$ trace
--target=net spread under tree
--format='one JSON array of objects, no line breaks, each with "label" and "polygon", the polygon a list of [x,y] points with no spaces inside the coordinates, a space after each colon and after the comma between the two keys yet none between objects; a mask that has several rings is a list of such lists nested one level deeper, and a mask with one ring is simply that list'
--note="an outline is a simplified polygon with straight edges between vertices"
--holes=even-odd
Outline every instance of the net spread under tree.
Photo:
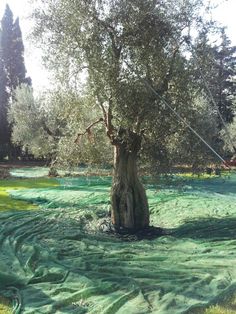
[{"label": "net spread under tree", "polygon": [[[195,29],[201,28],[203,24],[202,19],[198,19],[203,3],[195,0],[180,2],[170,0],[165,2],[136,0],[128,1],[76,1],[68,0],[64,1],[48,1],[43,7],[38,6],[34,13],[36,24],[34,34],[38,40],[42,36],[47,43],[47,62],[67,75],[81,69],[87,68],[89,91],[97,105],[102,110],[97,120],[104,124],[110,142],[114,147],[115,154],[113,187],[112,192],[112,217],[114,226],[119,230],[123,228],[131,230],[138,230],[149,226],[149,211],[144,188],[138,178],[136,162],[142,147],[142,154],[149,154],[142,144],[144,140],[149,142],[149,147],[155,148],[156,143],[165,143],[167,137],[176,133],[178,129],[186,128],[181,124],[176,127],[176,119],[166,107],[139,78],[143,78],[160,96],[164,96],[184,117],[191,116],[194,84],[192,78],[188,60],[184,57],[181,45],[185,40],[184,34],[193,25]],[[91,133],[91,127],[87,127],[87,133]]]}]

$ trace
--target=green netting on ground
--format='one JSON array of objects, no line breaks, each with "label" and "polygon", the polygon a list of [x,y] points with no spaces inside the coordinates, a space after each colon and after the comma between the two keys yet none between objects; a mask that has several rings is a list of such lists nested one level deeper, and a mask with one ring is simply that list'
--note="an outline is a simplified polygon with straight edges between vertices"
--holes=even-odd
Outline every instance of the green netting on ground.
[{"label": "green netting on ground", "polygon": [[15,168],[10,170],[10,174],[14,177],[32,178],[43,177],[43,176],[47,176],[49,171],[49,168],[45,167],[32,167],[34,168],[28,167],[30,168]]},{"label": "green netting on ground", "polygon": [[33,186],[29,188],[16,190],[12,189],[8,190],[12,197],[27,202],[35,202],[42,209],[34,211],[5,211],[0,213],[0,295],[14,298],[19,301],[16,310],[21,309],[22,313],[31,314],[39,313],[48,314],[56,313],[127,314],[156,313],[166,314],[193,313],[195,308],[217,303],[236,292],[236,174],[229,178],[216,178],[205,180],[186,180],[168,187],[160,186],[149,186],[148,195],[150,203],[152,224],[166,228],[169,235],[153,240],[126,242],[98,231],[97,227],[109,208],[109,190],[112,178],[85,177],[57,179],[59,186]]},{"label": "green netting on ground", "polygon": [[[49,172],[49,168],[47,167],[27,167],[23,168],[17,168],[11,169],[10,174],[15,177],[26,178],[38,178],[42,177],[47,176]],[[60,176],[65,176],[72,175],[70,176],[77,175],[84,175],[94,173],[101,173],[104,175],[106,175],[112,171],[110,169],[92,168],[89,166],[87,167],[75,167],[69,170],[57,170],[57,171]]]}]

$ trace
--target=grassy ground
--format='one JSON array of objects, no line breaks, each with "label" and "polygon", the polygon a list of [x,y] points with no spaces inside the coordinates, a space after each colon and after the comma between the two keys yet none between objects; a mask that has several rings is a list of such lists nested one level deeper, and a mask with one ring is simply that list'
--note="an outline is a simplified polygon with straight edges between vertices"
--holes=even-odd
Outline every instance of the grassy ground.
[{"label": "grassy ground", "polygon": [[205,311],[205,314],[235,314],[236,312],[235,310],[231,310],[220,306],[213,306],[215,307],[211,307]]},{"label": "grassy ground", "polygon": [[9,191],[18,190],[28,189],[33,188],[37,189],[38,188],[45,188],[49,187],[56,186],[58,185],[57,181],[50,179],[44,178],[40,178],[36,180],[34,179],[14,179],[0,180],[0,211],[5,210],[23,210],[21,209],[27,210],[36,209],[38,208],[35,204],[28,202],[11,198],[9,192]]},{"label": "grassy ground", "polygon": [[12,310],[10,304],[10,302],[6,299],[0,296],[0,314],[12,314]]},{"label": "grassy ground", "polygon": [[235,314],[236,312],[235,304],[230,304],[226,305],[220,305],[212,306],[204,310],[195,312],[189,312],[189,314]]},{"label": "grassy ground", "polygon": [[[222,303],[215,306],[212,306],[200,312],[195,312],[197,313],[196,314],[234,314],[236,313],[236,296],[232,296],[232,297],[227,298],[221,302]],[[190,314],[195,314],[194,312]]]},{"label": "grassy ground", "polygon": [[[188,313],[191,314],[235,314],[236,312],[236,303],[232,302],[230,304],[226,305],[218,306],[220,305],[214,306],[212,306],[205,310],[203,310],[200,312]],[[0,314],[12,314],[12,309],[9,301],[6,299],[2,297],[0,297]]]}]

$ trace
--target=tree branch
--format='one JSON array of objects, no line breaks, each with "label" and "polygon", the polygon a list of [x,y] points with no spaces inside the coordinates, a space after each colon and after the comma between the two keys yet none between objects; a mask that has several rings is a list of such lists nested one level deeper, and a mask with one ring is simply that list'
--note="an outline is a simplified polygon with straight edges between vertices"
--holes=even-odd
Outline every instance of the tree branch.
[{"label": "tree branch", "polygon": [[111,99],[109,102],[109,105],[107,113],[107,127],[108,135],[111,139],[111,137],[113,133],[114,128],[112,122],[113,117],[112,113],[111,104]]},{"label": "tree branch", "polygon": [[102,119],[101,117],[100,119],[94,122],[87,127],[83,133],[78,133],[76,140],[74,142],[78,144],[80,141],[80,137],[85,135],[87,132],[88,136],[91,136],[91,128],[95,126],[97,124],[104,121],[103,117]]},{"label": "tree branch", "polygon": [[42,121],[42,126],[43,130],[47,133],[47,135],[51,136],[54,140],[57,140],[58,138],[63,136],[63,134],[60,130],[60,129],[59,125],[58,128],[53,132],[49,129],[45,122],[46,121]]},{"label": "tree branch", "polygon": [[107,121],[107,113],[103,104],[100,102],[99,105],[101,107],[103,114],[104,118],[104,122],[107,129],[108,126]]},{"label": "tree branch", "polygon": [[113,118],[111,106],[111,99],[109,99],[109,103],[107,111],[101,101],[99,101],[99,105],[103,113],[104,119],[103,119],[106,129],[106,133],[110,140],[113,141],[114,125],[113,127],[112,120]]},{"label": "tree branch", "polygon": [[93,17],[96,21],[99,24],[107,31],[109,36],[111,40],[112,46],[112,50],[117,61],[118,60],[119,60],[122,48],[122,46],[120,43],[118,46],[118,39],[119,37],[117,36],[115,28],[111,25],[100,19],[95,15],[93,15]]},{"label": "tree branch", "polygon": [[167,74],[163,81],[162,85],[158,92],[161,96],[162,95],[168,90],[168,85],[172,77],[173,72],[175,63],[176,56],[179,50],[179,46],[174,49],[169,68],[167,72]]}]

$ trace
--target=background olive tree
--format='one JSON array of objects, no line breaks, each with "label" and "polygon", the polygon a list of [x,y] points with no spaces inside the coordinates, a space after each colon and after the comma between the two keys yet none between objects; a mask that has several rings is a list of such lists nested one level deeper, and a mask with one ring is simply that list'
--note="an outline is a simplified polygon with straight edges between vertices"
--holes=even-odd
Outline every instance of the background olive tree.
[{"label": "background olive tree", "polygon": [[[89,97],[82,97],[73,91],[64,90],[60,89],[44,93],[40,96],[34,97],[32,88],[26,85],[23,85],[15,90],[15,100],[12,104],[9,111],[9,122],[13,125],[12,138],[13,143],[21,146],[23,151],[31,154],[37,158],[45,158],[53,167],[72,166],[77,165],[82,162],[87,164],[91,163],[96,164],[102,164],[111,160],[111,150],[101,127],[97,126],[95,132],[89,134],[89,135],[78,140],[78,134],[84,130],[88,122],[96,116],[97,108],[90,104]],[[104,147],[103,153],[100,152],[100,144]]]}]

